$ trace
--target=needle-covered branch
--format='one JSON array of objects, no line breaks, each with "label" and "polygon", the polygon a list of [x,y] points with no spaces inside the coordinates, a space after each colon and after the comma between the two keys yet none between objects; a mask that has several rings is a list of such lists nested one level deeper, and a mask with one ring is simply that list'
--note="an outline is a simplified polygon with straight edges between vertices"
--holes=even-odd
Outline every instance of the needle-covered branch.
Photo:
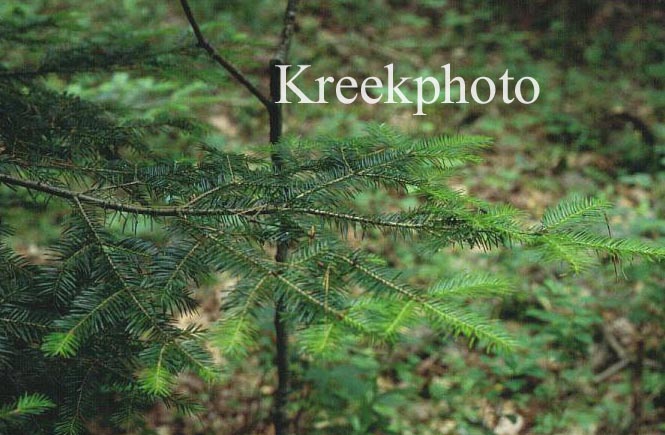
[{"label": "needle-covered branch", "polygon": [[18,186],[37,191],[50,195],[61,198],[93,205],[103,209],[140,215],[159,217],[194,216],[249,216],[274,213],[275,209],[258,207],[245,209],[223,208],[199,208],[176,206],[172,207],[166,206],[146,206],[121,203],[107,200],[91,195],[70,190],[39,181],[21,179],[7,174],[0,174],[0,183],[12,186]]}]

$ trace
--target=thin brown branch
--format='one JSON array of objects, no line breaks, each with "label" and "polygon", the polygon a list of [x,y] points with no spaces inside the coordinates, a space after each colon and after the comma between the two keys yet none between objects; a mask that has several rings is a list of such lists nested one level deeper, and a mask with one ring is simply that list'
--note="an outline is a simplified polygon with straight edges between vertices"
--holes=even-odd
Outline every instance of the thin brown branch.
[{"label": "thin brown branch", "polygon": [[231,215],[244,216],[252,216],[277,212],[278,208],[254,207],[245,209],[225,208],[195,208],[179,206],[170,207],[166,206],[143,206],[113,202],[83,193],[73,191],[60,187],[37,181],[23,179],[0,173],[0,183],[13,186],[17,186],[41,192],[53,196],[93,205],[104,209],[135,214],[158,217],[192,216],[227,216]]},{"label": "thin brown branch", "polygon": [[189,23],[196,37],[199,47],[205,50],[212,59],[226,70],[234,78],[241,84],[251,93],[270,111],[272,104],[270,100],[253,84],[249,80],[239,69],[220,55],[217,51],[208,41],[203,34],[194,16],[187,0],[180,0],[181,5]]},{"label": "thin brown branch", "polygon": [[39,181],[21,179],[7,174],[0,174],[0,183],[12,186],[17,186],[44,193],[49,195],[92,205],[108,210],[158,217],[207,216],[228,216],[232,215],[253,217],[263,215],[279,213],[302,214],[334,219],[362,224],[411,230],[435,229],[438,225],[448,223],[443,221],[430,221],[421,223],[400,221],[385,219],[379,219],[363,216],[320,209],[283,206],[260,206],[248,208],[195,208],[187,205],[183,206],[145,206],[121,203],[110,201],[82,192],[78,192]]},{"label": "thin brown branch", "polygon": [[85,194],[110,190],[123,189],[123,190],[128,187],[143,184],[139,181],[133,181],[130,182],[114,185],[94,187],[86,190],[80,193]]},{"label": "thin brown branch", "polygon": [[614,351],[621,360],[630,360],[628,352],[619,342],[606,325],[603,325],[602,330],[604,337],[609,345]]},{"label": "thin brown branch", "polygon": [[379,218],[321,209],[313,208],[291,207],[282,207],[279,211],[315,216],[366,225],[380,227],[386,227],[407,230],[421,230],[447,228],[447,226],[451,228],[458,221],[454,218],[444,219],[432,219],[422,222],[415,222],[403,221],[387,218]]},{"label": "thin brown branch", "polygon": [[621,359],[615,363],[607,368],[602,372],[598,374],[592,379],[595,384],[599,384],[604,382],[611,377],[618,373],[626,367],[630,365],[630,359]]},{"label": "thin brown branch", "polygon": [[284,18],[284,24],[280,42],[277,48],[275,56],[273,57],[273,61],[282,62],[286,62],[291,42],[295,32],[297,7],[298,7],[299,0],[288,0]]}]

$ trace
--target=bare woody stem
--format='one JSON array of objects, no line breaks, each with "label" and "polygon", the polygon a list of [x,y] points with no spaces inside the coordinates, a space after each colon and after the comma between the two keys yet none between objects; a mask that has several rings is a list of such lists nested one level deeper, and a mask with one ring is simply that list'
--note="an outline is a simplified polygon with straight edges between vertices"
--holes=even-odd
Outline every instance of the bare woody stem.
[{"label": "bare woody stem", "polygon": [[110,201],[85,193],[72,191],[64,188],[37,181],[21,179],[10,175],[0,173],[0,183],[12,186],[17,186],[41,192],[53,196],[96,206],[103,209],[140,215],[159,217],[192,216],[255,215],[274,213],[277,209],[260,207],[243,209],[221,208],[198,208],[177,206],[171,207],[165,206],[161,207],[157,206],[142,206],[130,204],[126,204]]},{"label": "bare woody stem", "polygon": [[204,36],[192,12],[187,0],[180,0],[181,5],[185,14],[198,42],[198,46],[205,50],[211,58],[226,70],[234,78],[255,96],[269,111],[272,104],[270,100],[253,84],[249,80],[238,68],[220,55],[217,51],[207,40]]},{"label": "bare woody stem", "polygon": [[[274,326],[275,332],[275,345],[276,349],[275,362],[277,368],[278,384],[274,394],[272,417],[275,431],[275,435],[286,435],[288,428],[288,418],[286,414],[286,408],[288,401],[289,379],[289,360],[288,342],[289,338],[287,324],[285,317],[286,305],[284,297],[280,295],[275,300]],[[279,85],[279,72],[276,65],[283,61],[274,59],[270,61],[269,71],[270,75],[270,93],[273,104],[269,107],[270,133],[270,141],[273,147],[273,151],[271,156],[273,168],[276,178],[281,176],[283,164],[281,155],[278,148],[281,140],[283,123],[282,112],[282,106],[273,102],[278,101]],[[282,263],[288,261],[289,240],[280,240],[277,244],[275,258],[275,262]],[[286,233],[285,225],[280,222],[281,232]],[[289,192],[283,192],[285,198]]]},{"label": "bare woody stem", "polygon": [[[284,18],[284,24],[280,42],[275,55],[269,64],[271,105],[268,106],[270,121],[270,141],[273,147],[272,160],[273,168],[276,177],[280,177],[283,165],[282,156],[279,150],[283,124],[282,106],[276,103],[279,99],[279,71],[277,66],[286,62],[292,38],[295,32],[295,23],[298,0],[288,0]],[[276,337],[276,352],[275,361],[277,368],[278,384],[274,396],[273,411],[272,415],[275,435],[287,435],[289,423],[286,408],[288,401],[290,370],[289,371],[288,326],[285,318],[286,302],[283,295],[278,295],[275,301],[274,325]],[[283,239],[278,242],[275,258],[275,262],[286,262],[288,258],[289,239]],[[285,225],[281,224],[282,232],[286,234],[287,230]],[[289,197],[286,190],[283,194],[285,200]]]},{"label": "bare woody stem", "polygon": [[[279,77],[277,65],[286,62],[291,41],[295,31],[295,22],[298,0],[288,0],[284,18],[284,24],[280,41],[275,55],[269,64],[270,88],[270,99],[266,98],[239,70],[219,54],[204,37],[192,13],[187,0],[181,0],[181,5],[198,41],[198,45],[206,51],[212,59],[218,63],[255,96],[268,110],[270,129],[269,138],[274,150],[271,157],[275,176],[279,178],[283,167],[281,154],[278,148],[282,135],[283,123],[282,108],[277,102],[279,98]],[[275,435],[286,435],[288,428],[288,420],[286,414],[286,407],[288,400],[289,376],[288,349],[288,332],[285,317],[285,302],[282,296],[277,296],[275,303],[274,325],[276,336],[276,361],[278,376],[278,386],[275,393],[273,411],[273,422],[275,430]],[[288,258],[289,240],[281,240],[277,245],[275,260],[279,262],[286,262]],[[284,225],[280,225],[285,233],[287,229]],[[284,199],[288,197],[288,192],[284,192]]]},{"label": "bare woody stem", "polygon": [[279,46],[273,59],[277,61],[284,62],[288,59],[288,55],[292,39],[295,33],[296,23],[296,16],[298,4],[298,0],[288,0],[284,18],[284,25]]},{"label": "bare woody stem", "polygon": [[320,209],[285,205],[281,206],[262,205],[248,208],[198,208],[190,206],[146,206],[109,201],[92,195],[87,192],[79,192],[42,182],[23,179],[6,174],[0,173],[0,184],[21,187],[65,199],[92,205],[102,209],[147,216],[162,217],[213,216],[228,216],[232,215],[250,217],[275,214],[295,214],[315,216],[322,218],[342,221],[360,225],[407,231],[426,230],[434,231],[438,229],[449,227],[458,223],[454,218],[431,220],[424,222],[411,222],[388,218],[366,216]]}]

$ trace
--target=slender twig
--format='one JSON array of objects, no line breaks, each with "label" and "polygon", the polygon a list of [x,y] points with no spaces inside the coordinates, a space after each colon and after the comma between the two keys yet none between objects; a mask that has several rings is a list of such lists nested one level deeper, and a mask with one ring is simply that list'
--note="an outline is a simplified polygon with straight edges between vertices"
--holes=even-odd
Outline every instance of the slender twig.
[{"label": "slender twig", "polygon": [[247,77],[236,67],[231,63],[220,55],[217,51],[208,41],[203,34],[194,16],[187,0],[180,0],[181,5],[185,14],[198,42],[198,46],[206,51],[210,57],[227,71],[234,78],[246,88],[250,92],[270,111],[273,104],[255,85],[251,83]]},{"label": "slender twig", "polygon": [[95,192],[99,192],[108,190],[123,189],[123,190],[127,187],[143,184],[139,180],[130,182],[114,185],[94,187],[87,189],[80,193],[86,194]]},{"label": "slender twig", "polygon": [[630,359],[627,351],[619,342],[615,337],[607,326],[603,324],[602,330],[604,337],[610,346],[621,360],[626,359]]},{"label": "slender twig", "polygon": [[630,359],[621,359],[615,363],[607,368],[605,370],[598,374],[593,378],[593,381],[596,385],[602,383],[613,376],[618,373],[626,367],[630,365]]},{"label": "slender twig", "polygon": [[[248,217],[281,213],[288,214],[302,214],[374,226],[410,230],[421,230],[442,228],[449,224],[454,223],[454,219],[446,220],[431,220],[422,223],[393,220],[386,218],[375,218],[320,209],[284,206],[280,207],[263,205],[247,208],[194,208],[190,206],[144,206],[120,203],[107,200],[81,192],[74,191],[42,182],[27,180],[0,173],[0,184],[22,187],[65,199],[72,200],[96,206],[102,209],[156,217],[211,216],[239,216]],[[257,225],[259,221],[253,220]]]},{"label": "slender twig", "polygon": [[284,18],[284,24],[280,42],[273,60],[284,62],[287,60],[290,46],[295,31],[296,15],[298,4],[298,0],[288,0]]},{"label": "slender twig", "polygon": [[[165,332],[153,315],[148,311],[143,302],[139,300],[129,284],[118,268],[113,258],[105,249],[107,246],[94,225],[91,219],[78,198],[75,198],[76,205],[85,223],[98,245],[101,253],[111,270],[122,287],[121,291],[125,291],[130,297],[134,303],[153,326],[160,334],[165,335]],[[99,304],[96,308],[82,319],[90,318],[88,317],[103,305]],[[75,328],[73,328],[67,333],[71,335]],[[77,327],[82,324],[82,320],[79,320]]]},{"label": "slender twig", "polygon": [[158,217],[193,216],[222,216],[235,215],[239,216],[263,214],[269,214],[277,212],[278,208],[270,208],[263,206],[244,209],[228,208],[194,208],[179,206],[170,207],[166,206],[143,206],[119,203],[102,199],[98,197],[79,192],[72,191],[64,188],[37,181],[23,179],[4,174],[0,174],[0,184],[18,186],[48,194],[54,196],[70,200],[78,201],[96,206],[104,209],[135,214]]},{"label": "slender twig", "polygon": [[294,207],[283,207],[279,211],[316,216],[343,221],[356,223],[362,225],[393,228],[405,230],[419,230],[449,228],[453,228],[455,224],[458,224],[462,221],[453,217],[444,219],[431,219],[426,222],[410,222],[381,217],[372,217],[347,213],[314,208]]},{"label": "slender twig", "polygon": [[210,195],[223,189],[225,189],[229,187],[229,185],[220,185],[206,191],[196,196],[190,200],[186,203],[186,206],[192,206],[197,202]]}]

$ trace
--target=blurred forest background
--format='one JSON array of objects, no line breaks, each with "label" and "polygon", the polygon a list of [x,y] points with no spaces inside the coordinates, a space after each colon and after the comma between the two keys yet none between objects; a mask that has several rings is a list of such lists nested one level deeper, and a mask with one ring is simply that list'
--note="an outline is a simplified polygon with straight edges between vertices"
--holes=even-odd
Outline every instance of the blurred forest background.
[{"label": "blurred forest background", "polygon": [[[514,77],[534,76],[541,85],[541,98],[531,106],[501,104],[432,105],[424,117],[413,117],[410,105],[291,105],[285,108],[285,134],[299,136],[361,134],[368,122],[388,124],[417,135],[468,133],[492,136],[496,144],[484,154],[484,162],[450,181],[484,199],[508,202],[532,216],[540,216],[545,207],[573,194],[602,196],[617,205],[609,218],[614,234],[665,242],[665,3],[657,0],[462,1],[442,0],[323,0],[302,3],[290,63],[312,65],[311,77],[325,75],[363,77],[380,74],[384,65],[393,62],[401,75],[441,77],[440,65],[451,63],[455,75],[499,77],[508,68]],[[342,349],[332,362],[293,361],[297,426],[324,434],[618,434],[627,421],[639,417],[641,434],[665,433],[665,266],[641,261],[616,268],[611,262],[576,277],[562,268],[535,265],[519,252],[450,250],[425,258],[378,235],[355,242],[389,257],[413,283],[426,284],[445,272],[481,269],[515,279],[515,294],[475,308],[501,320],[521,345],[513,354],[495,355],[469,349],[463,341],[422,330],[396,347]],[[266,114],[223,70],[192,63],[170,77],[149,70],[104,72],[104,64],[89,74],[43,76],[50,87],[155,118],[163,114],[194,117],[211,125],[207,141],[229,149],[249,151],[253,144],[267,144]],[[68,44],[84,42],[104,48],[108,38],[123,38],[123,29],[161,29],[161,37],[150,41],[152,45],[193,50],[190,31],[177,2],[138,0],[11,0],[0,3],[0,33],[16,31],[11,22],[33,17],[23,36]],[[181,388],[206,406],[197,419],[158,406],[148,414],[145,434],[270,434],[269,406],[273,385],[271,319],[266,312],[264,334],[254,353],[220,385],[209,386],[192,376],[181,378]],[[281,30],[283,4],[267,0],[199,0],[191,3],[211,42],[266,90],[266,66]],[[15,206],[22,196],[0,188],[0,204],[17,232],[12,241],[24,253],[38,259],[43,248],[58,233],[57,216]],[[197,291],[204,309],[197,321],[205,323],[219,315],[220,295],[234,283],[222,276]],[[196,142],[186,135],[158,135],[155,144],[183,161],[196,156]],[[44,53],[25,53],[3,46],[2,63],[9,68],[43,59]],[[395,196],[366,194],[361,199],[369,209],[382,211],[411,200]],[[50,27],[51,18],[66,16],[72,27],[63,30]],[[199,63],[210,66],[202,53]]]}]

